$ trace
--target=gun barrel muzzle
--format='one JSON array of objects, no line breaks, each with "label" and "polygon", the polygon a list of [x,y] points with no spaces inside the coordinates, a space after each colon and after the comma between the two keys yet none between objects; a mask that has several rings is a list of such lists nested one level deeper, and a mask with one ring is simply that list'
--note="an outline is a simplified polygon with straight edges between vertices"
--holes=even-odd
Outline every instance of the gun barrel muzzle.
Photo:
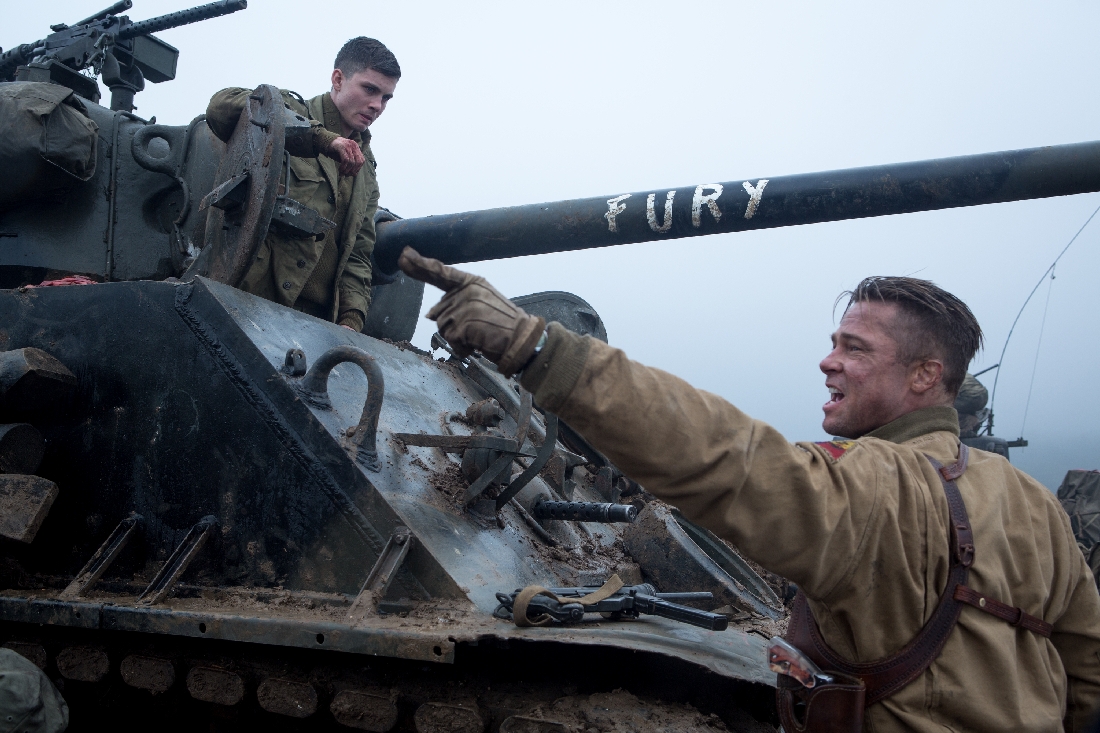
[{"label": "gun barrel muzzle", "polygon": [[185,25],[210,19],[242,10],[247,7],[247,0],[218,0],[210,3],[192,8],[171,13],[134,23],[122,29],[119,35],[120,40],[125,40]]}]

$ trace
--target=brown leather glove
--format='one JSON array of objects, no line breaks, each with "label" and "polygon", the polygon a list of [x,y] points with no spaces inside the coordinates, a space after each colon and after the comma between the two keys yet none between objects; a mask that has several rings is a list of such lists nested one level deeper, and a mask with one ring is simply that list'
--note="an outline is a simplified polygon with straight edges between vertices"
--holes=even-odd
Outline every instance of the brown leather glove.
[{"label": "brown leather glove", "polygon": [[484,278],[450,267],[435,259],[424,257],[410,247],[405,247],[397,264],[410,277],[433,285],[444,291],[445,295],[428,313],[427,317],[437,322],[439,332],[461,358],[478,350],[494,363],[503,375],[510,376],[523,368],[534,354],[534,350],[545,329],[545,320],[526,313],[489,284]]}]

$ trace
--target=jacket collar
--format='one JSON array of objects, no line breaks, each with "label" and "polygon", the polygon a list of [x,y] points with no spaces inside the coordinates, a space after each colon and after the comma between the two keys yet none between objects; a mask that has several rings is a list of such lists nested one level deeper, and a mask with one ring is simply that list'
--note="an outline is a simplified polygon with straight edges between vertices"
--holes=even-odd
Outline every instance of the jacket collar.
[{"label": "jacket collar", "polygon": [[872,431],[863,437],[872,437],[900,444],[929,433],[941,431],[949,432],[955,436],[959,436],[958,412],[951,406],[938,406],[918,409]]}]

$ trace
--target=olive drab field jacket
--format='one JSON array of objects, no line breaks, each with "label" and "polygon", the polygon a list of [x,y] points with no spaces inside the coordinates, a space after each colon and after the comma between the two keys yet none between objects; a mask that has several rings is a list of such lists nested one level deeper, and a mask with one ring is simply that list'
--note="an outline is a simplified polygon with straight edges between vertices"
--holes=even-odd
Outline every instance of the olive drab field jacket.
[{"label": "olive drab field jacket", "polygon": [[[857,440],[790,444],[776,429],[752,419],[721,398],[695,388],[671,374],[633,362],[621,351],[552,323],[548,342],[520,378],[539,406],[558,415],[649,492],[679,507],[684,515],[734,543],[749,558],[797,583],[806,595],[825,642],[849,662],[872,662],[891,655],[912,640],[936,607],[950,568],[949,515],[944,489],[927,455],[948,466],[959,456],[957,413],[950,406],[917,410]],[[865,711],[865,731],[1049,731],[1086,729],[1100,698],[1100,595],[1054,494],[996,454],[971,449],[968,470],[956,481],[973,526],[975,557],[967,585],[1054,625],[1050,639],[965,606],[939,657],[913,682]]]},{"label": "olive drab field jacket", "polygon": [[[307,157],[291,155],[287,195],[336,223],[337,227],[318,242],[314,237],[298,238],[273,228],[257,252],[240,285],[241,289],[280,304],[301,309],[361,331],[370,304],[372,271],[370,260],[376,237],[374,218],[378,206],[379,192],[376,175],[377,164],[369,145],[370,133],[365,130],[361,139],[351,136],[359,143],[366,162],[349,186],[346,179],[342,187],[337,162],[322,153],[341,130],[339,114],[327,92],[306,101],[293,92],[281,90],[284,102],[292,111],[309,119],[314,128],[313,149]],[[215,94],[207,109],[207,121],[213,132],[224,141],[231,136],[251,90],[230,87]],[[322,256],[334,243],[336,247],[335,258],[332,283],[325,283],[326,300],[321,311],[300,302],[300,297],[319,262],[325,267]]]}]

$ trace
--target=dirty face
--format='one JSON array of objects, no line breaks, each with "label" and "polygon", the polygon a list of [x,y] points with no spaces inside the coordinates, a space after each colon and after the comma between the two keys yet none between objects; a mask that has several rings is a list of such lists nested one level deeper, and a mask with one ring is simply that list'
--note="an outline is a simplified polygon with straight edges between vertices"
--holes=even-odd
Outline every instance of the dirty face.
[{"label": "dirty face", "polygon": [[829,399],[823,406],[824,414],[823,429],[831,435],[848,438],[857,438],[900,417],[913,409],[909,367],[897,360],[897,342],[892,335],[898,308],[893,303],[862,302],[852,304],[843,317],[839,327],[832,337],[833,349],[819,365],[826,378],[826,385],[830,392]]},{"label": "dirty face", "polygon": [[393,96],[398,80],[384,75],[372,69],[361,70],[349,77],[344,75],[340,69],[334,69],[331,79],[332,83],[331,97],[340,114],[345,136],[354,131],[363,132],[382,114],[388,102]]}]

